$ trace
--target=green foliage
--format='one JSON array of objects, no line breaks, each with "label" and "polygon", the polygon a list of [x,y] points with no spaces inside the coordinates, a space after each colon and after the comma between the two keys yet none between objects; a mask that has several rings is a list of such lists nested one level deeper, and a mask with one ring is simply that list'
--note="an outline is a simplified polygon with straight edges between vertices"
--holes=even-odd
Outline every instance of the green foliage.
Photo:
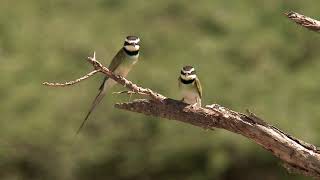
[{"label": "green foliage", "polygon": [[0,179],[59,179],[63,180],[78,179],[258,179],[304,179],[304,177],[288,174],[271,154],[244,138],[222,130],[210,132],[173,121],[168,121],[114,109],[112,103],[129,100],[126,96],[108,94],[103,103],[96,110],[79,136],[74,138],[75,131],[80,125],[101,82],[102,76],[96,77],[70,88],[50,88],[40,85],[44,81],[64,81],[73,79],[83,75],[92,69],[85,59],[95,50],[99,59],[103,59],[106,66],[121,46],[125,35],[133,34],[141,37],[142,50],[140,62],[130,74],[129,79],[170,97],[177,98],[177,80],[181,66],[189,64],[196,68],[202,83],[204,95],[204,104],[218,103],[238,111],[243,111],[248,108],[278,127],[296,136],[315,144],[319,144],[320,113],[318,109],[320,102],[319,90],[320,68],[319,35],[297,26],[283,16],[283,11],[294,10],[314,17],[318,16],[320,1],[282,1],[270,0],[254,1],[202,0],[194,2],[189,1],[99,0],[86,1],[54,0],[42,1],[38,0],[16,1],[2,0],[0,8],[0,51],[1,81],[0,96],[1,100],[0,143]]}]

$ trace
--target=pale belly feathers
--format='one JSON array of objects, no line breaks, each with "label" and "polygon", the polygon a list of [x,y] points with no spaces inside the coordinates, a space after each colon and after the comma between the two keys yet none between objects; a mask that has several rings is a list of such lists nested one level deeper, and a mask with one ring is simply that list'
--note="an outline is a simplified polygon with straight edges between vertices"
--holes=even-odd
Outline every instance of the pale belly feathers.
[{"label": "pale belly feathers", "polygon": [[180,87],[181,95],[182,97],[184,102],[190,104],[196,104],[196,103],[201,106],[201,99],[197,89],[196,90],[196,86],[192,83],[190,84],[186,84],[180,83]]}]

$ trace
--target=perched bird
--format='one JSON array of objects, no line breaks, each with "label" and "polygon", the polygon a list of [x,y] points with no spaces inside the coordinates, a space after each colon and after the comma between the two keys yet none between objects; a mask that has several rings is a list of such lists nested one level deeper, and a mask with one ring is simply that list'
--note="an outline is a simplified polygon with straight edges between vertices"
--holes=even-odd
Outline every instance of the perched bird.
[{"label": "perched bird", "polygon": [[[139,37],[133,36],[127,36],[124,42],[123,46],[118,52],[112,60],[109,66],[109,70],[111,70],[114,74],[119,75],[126,77],[129,72],[137,61],[138,61],[140,45],[139,44],[140,40]],[[98,94],[95,98],[90,109],[78,130],[77,133],[78,134],[82,128],[92,112],[99,103],[102,100],[106,93],[109,88],[116,84],[115,80],[110,79],[106,76],[103,81],[99,89],[99,93]]]},{"label": "perched bird", "polygon": [[182,101],[188,104],[191,104],[192,106],[201,107],[202,89],[200,82],[196,74],[196,73],[195,69],[191,66],[184,66],[181,71],[181,73],[178,80],[179,87],[182,97]]}]

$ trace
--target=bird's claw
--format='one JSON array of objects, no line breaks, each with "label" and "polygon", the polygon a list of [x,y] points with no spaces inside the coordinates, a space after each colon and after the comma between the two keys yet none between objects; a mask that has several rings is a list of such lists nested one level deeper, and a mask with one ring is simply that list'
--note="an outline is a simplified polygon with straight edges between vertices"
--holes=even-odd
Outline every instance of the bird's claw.
[{"label": "bird's claw", "polygon": [[199,104],[197,103],[195,103],[190,106],[193,108],[198,108],[199,106]]}]

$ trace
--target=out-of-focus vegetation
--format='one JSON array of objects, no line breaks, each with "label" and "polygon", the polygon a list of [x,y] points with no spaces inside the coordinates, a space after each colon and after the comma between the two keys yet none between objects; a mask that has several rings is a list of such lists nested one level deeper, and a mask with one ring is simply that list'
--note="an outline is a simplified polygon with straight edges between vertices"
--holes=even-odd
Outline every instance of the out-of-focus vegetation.
[{"label": "out-of-focus vegetation", "polygon": [[[93,69],[85,60],[95,49],[98,57],[107,65],[113,56],[122,45],[125,36],[131,34],[140,36],[142,49],[140,61],[128,78],[143,86],[151,88],[170,97],[177,98],[177,80],[181,66],[188,64],[195,66],[203,85],[204,93],[204,104],[218,103],[238,111],[243,111],[248,108],[278,127],[313,144],[320,144],[320,94],[320,40],[319,35],[297,26],[283,16],[284,11],[293,10],[315,17],[319,16],[320,1],[300,0],[281,1],[273,0],[246,0],[242,1],[216,0],[183,1],[159,0],[148,1],[142,0],[94,0],[90,1],[52,0],[30,0],[26,1],[2,0],[0,4],[0,57],[1,77],[0,96],[1,100],[0,141],[0,180],[40,179],[82,180],[89,179],[222,179],[263,179],[267,180],[288,179],[305,179],[305,177],[288,174],[271,154],[247,139],[223,130],[208,131],[177,122],[158,119],[112,108],[114,103],[129,100],[125,95],[108,95],[93,114],[85,127],[78,137],[74,138],[74,134],[85,116],[101,82],[102,74],[72,87],[66,88],[50,88],[40,85],[44,81],[64,81],[74,79]],[[117,86],[113,91],[123,89]]]}]

